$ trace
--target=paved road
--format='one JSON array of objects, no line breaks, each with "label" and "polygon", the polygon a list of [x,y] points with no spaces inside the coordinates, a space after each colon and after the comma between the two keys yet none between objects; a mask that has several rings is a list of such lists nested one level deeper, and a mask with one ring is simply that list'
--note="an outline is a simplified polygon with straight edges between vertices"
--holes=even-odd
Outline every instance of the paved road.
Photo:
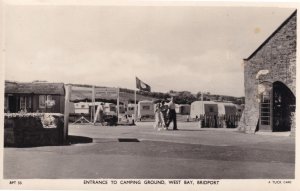
[{"label": "paved road", "polygon": [[107,127],[84,125],[70,125],[69,135],[88,137],[93,142],[89,143],[74,144],[66,146],[23,148],[4,148],[4,178],[48,178],[52,179],[59,178],[131,178],[190,178],[201,179],[206,178],[229,179],[286,178],[294,178],[295,160],[295,139],[287,136],[276,136],[243,134],[232,129],[199,129],[196,123],[178,123],[180,131],[156,131],[148,121],[132,126]]}]

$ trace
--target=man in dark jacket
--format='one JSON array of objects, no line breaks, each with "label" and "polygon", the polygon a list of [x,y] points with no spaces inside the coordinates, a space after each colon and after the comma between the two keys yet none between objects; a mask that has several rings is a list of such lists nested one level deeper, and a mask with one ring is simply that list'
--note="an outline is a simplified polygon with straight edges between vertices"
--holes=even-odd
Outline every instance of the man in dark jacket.
[{"label": "man in dark jacket", "polygon": [[172,97],[170,102],[169,103],[169,120],[167,124],[167,127],[169,127],[170,123],[173,122],[173,130],[178,130],[177,127],[177,123],[176,114],[175,107],[174,98]]}]

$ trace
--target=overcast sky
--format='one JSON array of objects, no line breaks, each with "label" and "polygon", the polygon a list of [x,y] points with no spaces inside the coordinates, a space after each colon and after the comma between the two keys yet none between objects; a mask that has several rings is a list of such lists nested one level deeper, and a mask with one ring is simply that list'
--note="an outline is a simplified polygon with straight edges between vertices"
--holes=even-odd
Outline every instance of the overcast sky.
[{"label": "overcast sky", "polygon": [[147,6],[141,7],[127,6],[123,7],[111,6],[15,6],[11,5],[6,7],[5,26],[6,53],[5,58],[5,80],[21,81],[44,80],[52,82],[58,82],[88,84],[129,88],[133,89],[135,85],[135,75],[150,85],[153,91],[186,90],[195,93],[199,91],[208,91],[212,93],[237,96],[244,96],[243,58],[247,58],[295,9],[271,8],[260,8],[200,7],[196,6],[184,7],[171,7]]}]

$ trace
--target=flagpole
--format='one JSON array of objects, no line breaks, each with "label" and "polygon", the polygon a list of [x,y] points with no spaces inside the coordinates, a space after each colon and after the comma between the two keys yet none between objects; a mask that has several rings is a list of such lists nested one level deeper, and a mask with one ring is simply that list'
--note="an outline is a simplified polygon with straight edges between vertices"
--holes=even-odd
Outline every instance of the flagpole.
[{"label": "flagpole", "polygon": [[134,94],[134,119],[136,123],[137,116],[136,113],[137,115],[137,110],[136,97],[136,89],[135,87]]},{"label": "flagpole", "polygon": [[91,117],[91,121],[89,122],[93,122],[95,119],[95,87],[93,84],[92,89],[92,108]]},{"label": "flagpole", "polygon": [[134,109],[135,107],[134,111],[135,119],[136,121],[138,117],[137,115],[138,111],[137,112],[138,108],[137,106],[138,106],[136,102],[137,102],[137,97],[136,93],[137,89],[139,90],[148,91],[146,92],[151,92],[151,87],[147,84],[143,82],[139,79],[136,76],[136,85],[134,89],[134,102],[135,106]]},{"label": "flagpole", "polygon": [[135,78],[134,93],[134,122],[136,122],[136,117],[137,119],[136,114],[137,110],[136,105],[136,95],[137,81],[137,77],[135,74]]},{"label": "flagpole", "polygon": [[[201,95],[202,107],[204,112],[203,115],[203,117],[205,113],[204,102],[204,92],[202,92]],[[199,118],[200,119],[200,115]],[[202,120],[200,120],[200,121],[201,121]]]},{"label": "flagpole", "polygon": [[117,111],[118,123],[119,121],[120,107],[119,109],[120,105],[119,106],[120,98],[120,88],[118,88],[117,91]]}]

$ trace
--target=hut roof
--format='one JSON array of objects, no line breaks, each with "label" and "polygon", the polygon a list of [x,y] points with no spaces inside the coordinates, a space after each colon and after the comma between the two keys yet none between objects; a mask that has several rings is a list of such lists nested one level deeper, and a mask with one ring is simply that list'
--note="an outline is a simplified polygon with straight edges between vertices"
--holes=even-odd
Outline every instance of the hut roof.
[{"label": "hut roof", "polygon": [[179,106],[190,106],[190,104],[179,104]]},{"label": "hut roof", "polygon": [[228,108],[227,111],[225,107],[227,106],[236,108],[236,105],[232,103],[224,102],[218,102],[218,111],[219,115],[224,115],[228,112]]},{"label": "hut roof", "polygon": [[5,84],[5,93],[7,94],[11,93],[12,94],[30,94],[49,95],[63,95],[65,94],[64,85],[63,83],[48,83],[44,82],[32,83],[26,83],[12,82],[6,81]]}]

